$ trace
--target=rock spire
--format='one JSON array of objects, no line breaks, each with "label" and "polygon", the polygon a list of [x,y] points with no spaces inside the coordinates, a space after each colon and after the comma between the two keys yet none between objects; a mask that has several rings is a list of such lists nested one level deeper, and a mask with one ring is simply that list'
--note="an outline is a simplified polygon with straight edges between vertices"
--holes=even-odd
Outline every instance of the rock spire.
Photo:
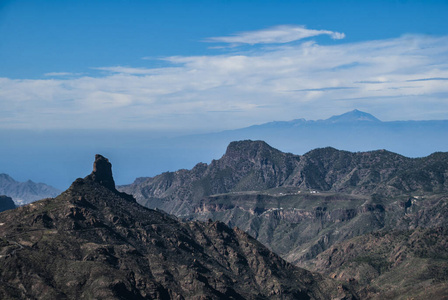
[{"label": "rock spire", "polygon": [[106,187],[111,190],[115,191],[115,183],[112,174],[112,166],[108,159],[103,156],[99,154],[95,154],[95,160],[93,164],[93,169],[92,173],[88,176],[88,178]]}]

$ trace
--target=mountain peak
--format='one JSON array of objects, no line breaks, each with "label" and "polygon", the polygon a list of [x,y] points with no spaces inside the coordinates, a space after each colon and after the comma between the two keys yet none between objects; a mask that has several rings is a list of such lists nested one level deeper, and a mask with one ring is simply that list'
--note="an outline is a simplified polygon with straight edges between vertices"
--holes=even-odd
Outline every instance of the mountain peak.
[{"label": "mountain peak", "polygon": [[87,178],[104,186],[111,190],[115,190],[115,183],[112,174],[112,166],[108,159],[103,156],[99,154],[95,154],[95,160],[93,164],[93,170],[91,174]]},{"label": "mountain peak", "polygon": [[279,151],[273,148],[265,142],[258,140],[254,141],[250,140],[243,140],[241,141],[235,141],[230,143],[227,148],[225,155],[227,157],[238,157],[253,158],[257,156],[261,153],[272,152],[272,151],[276,152]]},{"label": "mountain peak", "polygon": [[266,147],[271,148],[266,142],[259,140],[254,141],[252,140],[242,140],[238,141],[234,141],[229,144],[227,148],[227,151],[231,151],[242,150],[250,148],[250,149],[255,147],[258,148],[262,148]]},{"label": "mountain peak", "polygon": [[324,120],[327,122],[335,123],[350,122],[359,122],[357,121],[366,122],[381,122],[381,121],[372,115],[368,113],[367,113],[356,109],[349,112],[339,115],[333,116],[328,119]]},{"label": "mountain peak", "polygon": [[0,176],[0,180],[11,182],[15,182],[15,181],[12,177],[7,174],[3,173],[1,173]]}]

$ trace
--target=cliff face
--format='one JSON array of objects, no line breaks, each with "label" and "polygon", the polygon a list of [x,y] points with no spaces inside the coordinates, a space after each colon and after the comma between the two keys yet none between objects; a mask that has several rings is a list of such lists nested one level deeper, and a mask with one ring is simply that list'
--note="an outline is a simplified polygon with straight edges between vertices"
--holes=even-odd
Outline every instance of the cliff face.
[{"label": "cliff face", "polygon": [[231,226],[236,226],[249,233],[288,261],[303,267],[308,267],[308,261],[335,244],[361,235],[379,230],[426,228],[448,226],[448,198],[446,194],[432,195],[416,198],[372,198],[364,196],[327,193],[312,194],[303,192],[299,194],[295,193],[288,194],[284,189],[281,196],[278,192],[271,194],[238,194],[213,196],[205,198],[193,213],[188,217],[200,220],[214,219],[222,221]]},{"label": "cliff face", "polygon": [[0,214],[0,279],[0,298],[17,299],[80,299],[84,298],[105,299],[309,299],[351,298],[350,293],[332,281],[289,264],[239,229],[231,229],[221,222],[201,222],[195,221],[184,223],[167,214],[142,207],[130,196],[116,190],[112,184],[113,180],[109,162],[103,156],[96,156],[93,173],[83,179],[77,179],[70,188],[56,198],[43,200]]}]

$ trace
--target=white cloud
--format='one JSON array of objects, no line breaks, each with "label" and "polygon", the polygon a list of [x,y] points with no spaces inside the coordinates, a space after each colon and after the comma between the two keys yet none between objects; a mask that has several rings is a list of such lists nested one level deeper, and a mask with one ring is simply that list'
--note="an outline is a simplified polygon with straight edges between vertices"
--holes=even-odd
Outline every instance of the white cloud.
[{"label": "white cloud", "polygon": [[318,30],[308,29],[303,26],[293,26],[284,25],[268,28],[263,30],[242,32],[230,36],[216,37],[212,37],[205,40],[208,42],[213,42],[235,44],[248,44],[252,45],[257,44],[271,44],[286,43],[320,35],[328,35],[333,39],[341,39],[345,38],[345,34],[326,30]]},{"label": "white cloud", "polygon": [[115,66],[113,67],[100,67],[92,68],[92,69],[110,72],[113,73],[123,73],[128,74],[141,75],[150,74],[154,72],[152,69],[140,68],[125,67],[119,66]]},{"label": "white cloud", "polygon": [[44,76],[51,77],[58,77],[73,76],[77,76],[82,75],[82,73],[78,73],[64,72],[48,72],[50,73],[45,73]]},{"label": "white cloud", "polygon": [[392,39],[332,45],[320,45],[315,42],[306,42],[296,45],[280,45],[233,54],[201,56],[180,56],[164,58],[174,66],[153,69],[122,67],[110,67],[98,68],[107,72],[98,77],[56,78],[33,80],[0,78],[0,109],[3,113],[0,126],[8,128],[136,128],[190,130],[217,130],[240,127],[275,120],[288,120],[298,118],[316,119],[324,118],[356,108],[372,113],[382,120],[393,119],[443,119],[448,113],[448,87],[445,80],[448,76],[448,37],[409,36]]}]

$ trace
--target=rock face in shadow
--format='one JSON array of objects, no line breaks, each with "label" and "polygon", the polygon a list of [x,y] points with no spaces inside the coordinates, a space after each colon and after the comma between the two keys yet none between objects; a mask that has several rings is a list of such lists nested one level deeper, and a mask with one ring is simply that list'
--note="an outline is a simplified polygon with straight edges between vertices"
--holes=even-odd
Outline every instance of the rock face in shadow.
[{"label": "rock face in shadow", "polygon": [[89,179],[100,184],[105,187],[111,190],[115,190],[115,184],[112,173],[112,166],[108,159],[98,154],[95,156],[95,160],[93,166],[93,170],[91,174],[89,175],[87,179]]},{"label": "rock face in shadow", "polygon": [[16,207],[12,199],[12,198],[9,197],[4,195],[0,195],[0,212],[7,210],[16,208]]},{"label": "rock face in shadow", "polygon": [[221,222],[181,222],[168,214],[142,207],[133,198],[115,190],[109,161],[101,156],[96,156],[93,173],[83,179],[79,178],[64,192],[56,198],[43,200],[0,214],[0,299],[339,299],[351,299],[353,295],[344,287],[319,275],[291,265],[270,251],[254,239],[239,229],[231,229]]}]

